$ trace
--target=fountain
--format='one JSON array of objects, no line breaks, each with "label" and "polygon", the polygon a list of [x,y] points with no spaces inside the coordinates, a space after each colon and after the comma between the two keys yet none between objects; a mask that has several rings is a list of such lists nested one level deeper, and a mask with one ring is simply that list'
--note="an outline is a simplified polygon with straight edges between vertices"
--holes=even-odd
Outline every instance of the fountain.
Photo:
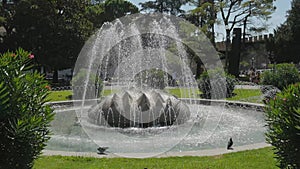
[{"label": "fountain", "polygon": [[[71,151],[96,151],[97,147],[109,147],[109,151],[120,156],[141,158],[154,156],[169,151],[176,151],[195,150],[221,147],[224,139],[226,144],[229,137],[234,137],[236,146],[264,140],[263,133],[264,129],[263,119],[261,113],[254,110],[236,109],[225,109],[226,102],[218,102],[208,101],[206,106],[199,104],[198,86],[193,74],[195,56],[201,60],[207,70],[223,67],[219,57],[208,39],[193,25],[182,19],[161,14],[135,14],[118,19],[111,23],[105,23],[101,29],[87,41],[78,58],[74,71],[74,78],[82,72],[86,73],[83,79],[73,83],[73,89],[83,89],[79,91],[74,90],[74,106],[65,110],[57,110],[57,115],[52,127],[55,134],[48,144],[48,149],[61,149]],[[211,83],[211,96],[212,100],[224,99],[226,95],[226,80],[213,74],[209,74],[209,79],[218,79],[218,83]],[[181,95],[180,99],[169,94],[174,88],[179,90]],[[99,85],[103,79],[103,90]],[[112,93],[104,96],[105,92]]]}]

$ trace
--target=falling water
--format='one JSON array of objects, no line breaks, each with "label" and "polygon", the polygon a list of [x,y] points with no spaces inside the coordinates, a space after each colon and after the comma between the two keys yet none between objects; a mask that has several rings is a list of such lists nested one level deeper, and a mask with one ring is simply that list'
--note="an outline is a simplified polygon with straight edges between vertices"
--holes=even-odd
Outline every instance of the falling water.
[{"label": "falling water", "polygon": [[[197,84],[189,64],[191,60],[188,56],[184,43],[184,39],[195,38],[189,35],[182,38],[180,31],[180,24],[185,22],[181,20],[175,22],[170,16],[160,15],[136,15],[119,19],[111,23],[105,23],[103,27],[91,38],[83,49],[76,63],[74,78],[82,70],[87,71],[86,77],[77,85],[83,85],[84,92],[74,96],[75,99],[82,100],[81,104],[75,104],[75,107],[81,107],[81,109],[76,110],[77,116],[84,130],[93,141],[100,146],[109,146],[111,152],[122,153],[135,153],[133,152],[156,154],[167,151],[179,143],[190,131],[194,123],[192,119],[202,110],[195,104],[189,120],[172,120],[181,117],[187,117],[185,110],[183,115],[174,113],[174,105],[167,105],[167,109],[163,110],[158,108],[158,102],[152,100],[150,108],[146,111],[142,110],[142,106],[135,103],[127,104],[131,101],[120,98],[115,107],[125,107],[129,112],[128,118],[130,122],[129,129],[121,129],[120,126],[125,125],[126,120],[111,109],[105,114],[99,104],[99,100],[96,95],[98,91],[88,90],[90,86],[97,83],[93,77],[98,75],[103,80],[107,81],[104,85],[104,89],[111,89],[118,93],[126,90],[130,91],[134,88],[143,91],[149,91],[155,89],[156,82],[161,82],[166,89],[173,86],[169,86],[169,75],[178,83],[178,87],[182,95],[191,97],[185,101],[190,105],[197,95],[196,90]],[[99,113],[92,116],[96,119],[89,120],[89,112],[82,108],[87,106],[91,106],[99,108]],[[151,70],[163,71],[163,80],[157,78],[152,78]],[[171,126],[167,127],[158,127],[159,120],[155,118],[157,113],[161,114],[165,124]],[[218,58],[217,53],[205,42],[203,46],[209,48],[210,58]],[[221,66],[221,62],[217,62],[212,64],[207,64],[207,70],[213,66]],[[140,135],[130,134],[123,134],[129,131],[139,131]],[[151,115],[154,120],[147,124],[142,120],[145,118],[151,119]],[[142,129],[145,125],[153,125],[152,129]],[[138,98],[141,93],[136,93],[134,97]],[[161,87],[159,93],[165,93]],[[195,26],[191,26],[192,29],[197,30]],[[96,124],[90,122],[96,120]],[[107,124],[102,126],[97,124]],[[177,109],[181,111],[182,107]],[[217,119],[220,115],[214,117]],[[160,132],[152,132],[156,130]]]}]

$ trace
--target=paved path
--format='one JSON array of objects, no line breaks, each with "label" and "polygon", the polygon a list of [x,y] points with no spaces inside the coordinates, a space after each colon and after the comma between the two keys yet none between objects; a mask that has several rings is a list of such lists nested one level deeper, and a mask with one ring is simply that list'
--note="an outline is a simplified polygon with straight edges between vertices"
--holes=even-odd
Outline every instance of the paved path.
[{"label": "paved path", "polygon": [[[156,156],[156,158],[167,157],[173,157],[194,156],[213,156],[225,154],[235,152],[249,150],[262,148],[270,146],[269,144],[263,143],[258,143],[254,144],[235,147],[232,147],[235,149],[231,150],[227,150],[226,148],[222,148],[205,150],[193,151],[173,152],[167,152]],[[124,157],[128,156],[139,157],[141,154],[136,153],[134,154],[125,154],[121,156],[111,153],[107,153],[107,155],[99,155],[95,152],[76,152],[58,151],[44,150],[42,155],[49,156],[55,155],[70,156],[92,157],[99,158],[113,158]],[[143,157],[147,156],[147,154],[142,154],[142,155]]]},{"label": "paved path", "polygon": [[235,85],[235,89],[260,89],[261,86],[259,85]]}]

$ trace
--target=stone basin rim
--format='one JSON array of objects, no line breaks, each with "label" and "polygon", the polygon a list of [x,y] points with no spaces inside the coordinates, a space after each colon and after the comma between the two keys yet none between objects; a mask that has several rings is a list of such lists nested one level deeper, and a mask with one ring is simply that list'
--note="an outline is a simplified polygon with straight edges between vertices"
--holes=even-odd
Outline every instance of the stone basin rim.
[{"label": "stone basin rim", "polygon": [[[247,102],[239,101],[222,100],[206,99],[200,99],[182,98],[178,98],[179,100],[184,101],[191,101],[197,104],[202,104],[207,105],[207,103],[218,103],[227,105],[232,106],[239,106],[237,107],[245,106],[251,108],[262,109],[267,106],[264,104]],[[78,104],[82,102],[84,100],[70,100],[66,101],[62,101],[46,102],[45,105],[56,106],[73,106],[74,104]],[[96,101],[101,101],[102,99],[102,98],[100,99],[88,99],[84,101],[87,103],[92,103]]]}]

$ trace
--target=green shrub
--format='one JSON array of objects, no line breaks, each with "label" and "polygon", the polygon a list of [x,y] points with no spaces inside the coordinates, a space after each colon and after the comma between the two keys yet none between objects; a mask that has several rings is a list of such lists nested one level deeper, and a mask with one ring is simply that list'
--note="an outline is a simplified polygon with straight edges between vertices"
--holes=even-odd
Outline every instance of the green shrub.
[{"label": "green shrub", "polygon": [[281,64],[278,64],[276,65],[274,70],[265,71],[262,75],[262,79],[261,83],[265,85],[272,85],[276,87],[281,90],[282,90],[289,85],[298,82],[300,82],[300,76],[297,69],[294,64],[290,64],[285,63]]},{"label": "green shrub", "polygon": [[[220,99],[221,98],[223,98],[222,93],[225,91],[221,91],[223,88],[223,85],[226,85],[226,88],[224,87],[226,90],[226,96],[223,97],[229,97],[233,96],[233,91],[235,87],[235,83],[236,81],[233,75],[228,74],[223,71],[220,69],[216,69],[214,70],[210,70],[201,74],[199,79],[198,82],[198,87],[201,92],[202,92],[201,96],[202,98],[211,99],[212,97],[212,85],[214,88],[214,90],[221,90],[217,92],[220,93],[220,96],[214,96]],[[226,84],[222,84],[223,81],[227,83]]]},{"label": "green shrub", "polygon": [[47,95],[49,87],[43,77],[39,74],[30,70],[30,63],[34,56],[27,52],[19,48],[15,53],[9,52],[0,55],[0,138],[1,142],[0,147],[0,168],[11,169],[21,168],[22,169],[31,168],[33,164],[33,160],[37,158],[45,146],[46,141],[50,138],[49,124],[53,117],[53,112],[50,107],[45,105],[45,99]]},{"label": "green shrub", "polygon": [[90,99],[99,98],[101,97],[101,93],[103,89],[103,82],[100,78],[100,74],[99,76],[92,72],[90,72],[89,78],[87,84],[86,83],[88,72],[86,69],[80,69],[78,73],[76,73],[71,82],[73,88],[73,92],[75,97],[74,99],[82,99],[84,90],[86,87],[85,99]]},{"label": "green shrub", "polygon": [[135,76],[135,82],[136,82],[138,86],[148,87],[151,88],[160,89],[164,89],[168,84],[169,79],[171,79],[171,76],[165,72],[161,70],[157,69],[151,69],[149,70],[145,70],[141,72],[136,75]]},{"label": "green shrub", "polygon": [[268,128],[268,132],[266,134],[268,142],[274,146],[276,155],[280,163],[280,168],[300,168],[300,106],[300,83],[290,86],[281,93],[277,94],[276,98],[270,100],[266,109],[266,119]]}]

